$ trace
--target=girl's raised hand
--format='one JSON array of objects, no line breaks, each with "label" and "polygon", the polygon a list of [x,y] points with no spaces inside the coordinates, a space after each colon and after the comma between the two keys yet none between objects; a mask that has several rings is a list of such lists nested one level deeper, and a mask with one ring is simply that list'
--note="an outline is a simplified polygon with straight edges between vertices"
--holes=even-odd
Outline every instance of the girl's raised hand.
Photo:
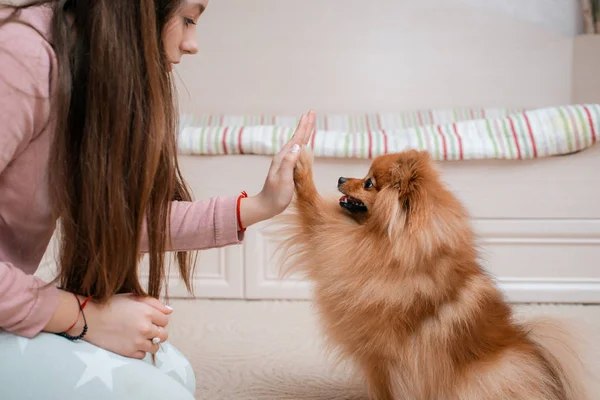
[{"label": "girl's raised hand", "polygon": [[261,221],[269,219],[283,212],[289,205],[293,197],[294,191],[293,172],[299,157],[302,146],[307,145],[315,130],[316,113],[311,111],[307,114],[302,116],[292,137],[273,158],[262,190],[259,194],[242,200],[240,207],[240,216],[243,227],[247,227]]}]

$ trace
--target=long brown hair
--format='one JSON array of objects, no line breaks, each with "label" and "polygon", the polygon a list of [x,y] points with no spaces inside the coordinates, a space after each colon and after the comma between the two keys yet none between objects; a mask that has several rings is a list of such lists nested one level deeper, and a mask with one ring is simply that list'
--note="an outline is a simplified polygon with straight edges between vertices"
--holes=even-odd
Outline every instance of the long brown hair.
[{"label": "long brown hair", "polygon": [[[182,0],[62,0],[58,1],[40,1],[17,7],[10,19],[15,19],[21,8],[48,3],[54,10],[51,29],[52,43],[58,62],[58,80],[54,94],[52,119],[55,129],[49,167],[49,177],[54,209],[59,220],[60,245],[58,282],[66,290],[102,301],[117,293],[130,293],[159,297],[165,277],[165,252],[169,245],[171,203],[175,200],[190,201],[191,196],[178,167],[176,142],[177,120],[174,86],[168,72],[168,62],[162,39],[163,28],[180,5]],[[144,225],[147,229],[149,264],[149,279],[147,291],[139,281],[140,242]],[[181,277],[189,291],[192,271],[187,253],[177,253]]]}]

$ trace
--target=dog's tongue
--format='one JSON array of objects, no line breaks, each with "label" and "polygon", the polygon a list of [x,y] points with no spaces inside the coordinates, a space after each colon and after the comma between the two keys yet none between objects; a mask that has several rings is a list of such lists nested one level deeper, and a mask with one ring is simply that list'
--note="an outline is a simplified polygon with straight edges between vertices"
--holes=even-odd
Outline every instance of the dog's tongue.
[{"label": "dog's tongue", "polygon": [[348,196],[344,195],[340,197],[339,202],[340,202],[348,200]]}]

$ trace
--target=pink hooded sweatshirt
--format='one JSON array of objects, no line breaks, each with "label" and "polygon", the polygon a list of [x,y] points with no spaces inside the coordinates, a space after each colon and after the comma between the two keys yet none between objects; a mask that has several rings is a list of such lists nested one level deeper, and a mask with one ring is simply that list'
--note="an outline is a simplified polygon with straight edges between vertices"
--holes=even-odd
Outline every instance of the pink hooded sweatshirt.
[{"label": "pink hooded sweatshirt", "polygon": [[[54,133],[48,121],[50,116],[50,97],[55,85],[57,65],[50,35],[51,10],[45,6],[23,10],[19,18],[37,29],[20,23],[9,23],[0,27],[0,329],[30,338],[42,331],[58,306],[58,289],[53,286],[39,290],[30,290],[46,283],[34,276],[55,229],[56,222],[51,213],[47,177],[49,151]],[[238,231],[236,208],[237,196],[214,198],[202,201],[173,203],[171,222],[173,250],[198,250],[242,243],[243,233]],[[142,251],[147,251],[147,239],[144,235],[141,243]],[[7,10],[1,10],[0,19],[8,15]]]}]

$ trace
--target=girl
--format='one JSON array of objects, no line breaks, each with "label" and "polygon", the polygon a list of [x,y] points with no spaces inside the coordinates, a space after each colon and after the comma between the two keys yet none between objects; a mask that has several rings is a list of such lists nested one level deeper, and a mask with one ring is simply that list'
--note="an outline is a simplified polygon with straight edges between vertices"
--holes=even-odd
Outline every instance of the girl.
[{"label": "girl", "polygon": [[[184,55],[197,53],[196,24],[209,0],[59,0],[0,10],[0,352],[0,399],[192,399],[195,385],[190,365],[166,340],[170,309],[158,300],[165,275],[164,252],[176,251],[182,278],[190,290],[191,268],[185,252],[241,243],[245,228],[281,213],[293,197],[293,172],[300,146],[307,143],[314,129],[315,113],[304,114],[292,139],[273,160],[261,193],[253,196],[226,196],[193,202],[178,168],[176,153],[176,106],[169,71]],[[33,276],[57,225],[60,236],[57,287]],[[143,252],[150,256],[149,288],[142,288],[137,275],[138,259]],[[156,355],[156,367],[152,365],[149,355]]]}]

